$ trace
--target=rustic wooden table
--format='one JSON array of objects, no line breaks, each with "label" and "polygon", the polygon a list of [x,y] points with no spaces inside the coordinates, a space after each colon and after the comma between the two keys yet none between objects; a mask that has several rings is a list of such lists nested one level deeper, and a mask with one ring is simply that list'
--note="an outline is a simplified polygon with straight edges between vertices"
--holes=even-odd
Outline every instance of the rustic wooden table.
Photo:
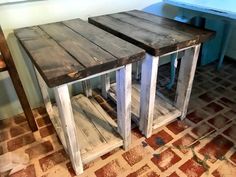
[{"label": "rustic wooden table", "polygon": [[[89,18],[89,22],[115,35],[140,47],[146,50],[147,54],[145,60],[142,62],[141,89],[139,84],[134,84],[132,91],[132,110],[133,116],[139,124],[141,130],[146,137],[151,136],[153,128],[159,127],[173,120],[178,117],[184,118],[186,115],[194,76],[201,43],[209,39],[214,33],[211,31],[199,29],[193,27],[189,25],[153,15],[142,11],[134,10],[130,11],[105,15]],[[180,51],[185,51],[185,54],[181,61],[180,71],[178,79],[176,95],[176,101],[170,105],[169,101],[162,95],[158,94],[156,96],[156,85],[158,65],[160,56],[169,55]],[[113,91],[108,92],[108,94],[115,99]]]},{"label": "rustic wooden table", "polygon": [[[127,149],[131,140],[131,63],[142,60],[145,55],[145,51],[86,22],[79,19],[72,20],[31,27],[19,29],[15,30],[16,36],[30,57],[35,67],[40,87],[47,111],[56,130],[65,148],[69,154],[74,169],[77,175],[83,173],[83,163],[86,163],[122,145]],[[89,85],[87,81],[91,78],[109,73],[116,70],[117,94],[117,125],[92,97],[86,97],[81,94],[71,98],[68,89],[68,85],[76,81],[84,81],[85,85]],[[53,88],[56,100],[56,104],[51,103],[49,95],[47,90],[47,86]],[[89,91],[87,96],[91,96]]]}]

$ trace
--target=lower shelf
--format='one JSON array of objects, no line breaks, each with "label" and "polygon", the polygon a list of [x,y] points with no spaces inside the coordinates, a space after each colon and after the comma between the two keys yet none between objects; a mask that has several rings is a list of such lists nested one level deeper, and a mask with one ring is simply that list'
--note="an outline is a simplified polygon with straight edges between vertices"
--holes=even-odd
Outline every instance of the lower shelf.
[{"label": "lower shelf", "polygon": [[[181,112],[175,107],[167,101],[164,97],[157,94],[156,97],[155,101],[154,114],[153,125],[153,129],[155,129],[164,125],[170,122],[180,116],[181,116]],[[132,86],[132,105],[131,103],[132,109],[132,118],[138,125],[139,121],[139,117],[140,97],[140,84],[136,83],[133,83]],[[113,101],[116,101],[116,84],[114,83],[113,85],[112,83],[109,91],[108,94]]]},{"label": "lower shelf", "polygon": [[[73,96],[71,100],[74,116],[80,149],[81,154],[83,163],[87,163],[109,152],[114,149],[123,145],[123,140],[116,131],[117,125],[111,118],[93,98],[88,98],[81,94],[74,97]],[[63,131],[59,117],[58,113],[58,109],[56,105],[53,106],[54,113],[51,119],[59,137],[66,150],[67,148]]]}]

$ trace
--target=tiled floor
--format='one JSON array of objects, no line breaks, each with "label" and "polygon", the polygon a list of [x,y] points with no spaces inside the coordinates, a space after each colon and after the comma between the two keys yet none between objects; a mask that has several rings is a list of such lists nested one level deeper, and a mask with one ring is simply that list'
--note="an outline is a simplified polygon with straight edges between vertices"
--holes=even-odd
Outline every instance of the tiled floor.
[{"label": "tiled floor", "polygon": [[[81,176],[86,177],[114,177],[118,176],[125,177],[191,177],[209,176],[218,177],[232,177],[236,176],[236,63],[227,60],[223,70],[219,72],[215,71],[214,65],[211,65],[199,68],[196,75],[187,118],[183,121],[175,121],[164,127],[157,129],[151,137],[147,139],[141,136],[137,128],[134,128],[132,132],[132,146],[128,152],[121,149],[115,150],[88,164],[84,165],[85,171]],[[47,115],[43,107],[34,111],[37,123],[40,128],[38,132],[32,133],[27,125],[24,116],[20,115],[10,119],[0,121],[0,155],[5,155],[4,163],[0,159],[0,163],[4,164],[10,163],[14,159],[13,165],[19,164],[19,158],[21,162],[10,174],[11,177],[38,177],[75,176],[69,160],[58,139]],[[159,71],[159,82],[166,82],[167,67],[162,67]],[[97,97],[103,107],[107,110],[109,114],[114,116],[114,112],[112,108],[107,107],[107,104]],[[163,92],[173,98],[173,92],[168,92],[161,87],[159,87]],[[8,176],[10,171],[1,174],[1,176]],[[12,152],[11,156],[6,152]]]}]

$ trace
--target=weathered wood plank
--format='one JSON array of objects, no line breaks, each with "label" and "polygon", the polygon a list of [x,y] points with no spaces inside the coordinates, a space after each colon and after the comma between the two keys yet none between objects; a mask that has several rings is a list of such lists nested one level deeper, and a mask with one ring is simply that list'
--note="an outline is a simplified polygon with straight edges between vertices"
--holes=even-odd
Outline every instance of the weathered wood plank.
[{"label": "weathered wood plank", "polygon": [[79,71],[84,70],[84,67],[79,63],[72,57],[61,47],[44,32],[40,28],[36,27],[26,28],[15,30],[16,37],[17,37],[28,54],[41,75],[49,87],[53,87],[67,82],[75,80],[81,77],[86,74],[82,73],[78,74]]},{"label": "weathered wood plank", "polygon": [[122,137],[124,141],[124,149],[128,149],[129,146],[131,142],[131,78],[132,66],[130,63],[123,68],[116,71],[116,81],[117,85],[116,89],[117,99],[117,117],[118,127],[118,131]]},{"label": "weathered wood plank", "polygon": [[92,95],[92,86],[90,80],[84,80],[86,81],[82,81],[82,85],[84,93],[87,97],[93,96]]},{"label": "weathered wood plank", "polygon": [[79,62],[87,69],[91,67],[101,67],[102,64],[111,62],[116,60],[117,59],[102,49],[98,46],[92,43],[82,36],[69,28],[62,23],[52,23],[54,24],[42,25],[38,26],[42,29],[51,37],[61,46],[68,52]]},{"label": "weathered wood plank", "polygon": [[[173,104],[162,96],[157,92],[155,99],[154,111],[153,118],[153,129],[155,129],[164,125],[181,116],[181,112],[175,107],[174,108]],[[140,99],[140,84],[138,83],[133,83],[132,86],[132,105],[131,103],[132,116],[131,116],[133,121],[138,125],[139,125],[140,117],[139,119]],[[109,97],[115,102],[116,102],[116,91],[115,93],[116,88],[116,84],[112,84],[110,89],[108,92]]]},{"label": "weathered wood plank", "polygon": [[101,82],[102,96],[105,98],[107,98],[107,92],[109,91],[110,87],[110,78],[109,74],[105,74],[101,76]]},{"label": "weathered wood plank", "polygon": [[124,13],[129,14],[137,17],[143,19],[150,21],[155,24],[159,26],[159,25],[166,28],[182,33],[182,35],[189,34],[190,34],[199,40],[200,44],[202,42],[204,42],[210,38],[214,35],[214,32],[209,30],[205,29],[198,28],[189,24],[179,22],[171,19],[165,18],[149,13],[143,11],[135,10],[131,10]]},{"label": "weathered wood plank", "polygon": [[54,88],[55,97],[59,112],[59,115],[65,138],[70,159],[72,163],[73,168],[75,171],[76,175],[83,173],[83,166],[80,151],[80,146],[78,141],[77,140],[77,135],[74,117],[71,105],[70,97],[67,85],[64,85]]},{"label": "weathered wood plank", "polygon": [[[28,101],[27,96],[25,92],[21,81],[18,73],[13,59],[7,44],[5,37],[1,28],[0,26],[0,51],[2,58],[0,61],[1,62],[3,67],[2,70],[2,71],[7,70],[10,76],[17,95],[19,99],[21,105],[25,115],[30,128],[31,128],[32,131],[37,131],[38,129],[33,115],[32,110]],[[1,67],[0,69],[1,71]]]},{"label": "weathered wood plank", "polygon": [[[112,119],[101,107],[93,98],[88,98],[83,95],[76,95],[71,100],[76,127],[78,137],[77,137],[80,144],[80,150],[82,158],[82,163],[87,163],[109,152],[115,148],[119,147],[123,145],[123,141],[122,139],[115,130],[117,125]],[[55,115],[57,123],[59,122],[58,107],[54,106]],[[60,133],[59,136],[61,140],[65,142],[64,135]],[[58,128],[55,130],[59,130],[62,124],[56,124]],[[108,134],[109,138],[105,139]],[[105,125],[105,128],[102,127]]]},{"label": "weathered wood plank", "polygon": [[146,57],[142,64],[141,86],[140,105],[140,129],[146,137],[150,137],[152,133],[153,119],[153,114],[155,101],[156,89],[156,84],[158,68],[159,57],[152,57],[151,55],[147,54],[146,53]]},{"label": "weathered wood plank", "polygon": [[189,25],[183,25],[182,23],[167,19],[162,17],[158,17],[154,15],[140,11],[136,10],[135,11],[131,11],[112,14],[105,15],[94,17],[89,18],[89,22],[115,35],[136,45],[146,50],[150,54],[154,56],[160,56],[173,51],[177,50],[200,43],[205,41],[215,34],[213,31],[206,30],[195,28]]},{"label": "weathered wood plank", "polygon": [[82,20],[78,19],[76,19],[72,20],[64,21],[63,23],[84,37],[89,40],[93,43],[99,46],[106,51],[120,60],[121,63],[125,63],[121,60],[129,60],[130,63],[135,61],[140,58],[144,58],[145,53],[144,50],[137,47],[101,29]]},{"label": "weathered wood plank", "polygon": [[200,44],[196,46],[186,50],[185,53],[185,54],[181,61],[180,69],[177,83],[176,98],[176,106],[181,112],[181,119],[184,119],[186,115],[191,93],[193,81],[197,64],[198,57],[201,45]]},{"label": "weathered wood plank", "polygon": [[158,41],[159,37],[156,34],[145,29],[141,29],[137,27],[119,20],[105,15],[106,16],[101,16],[89,18],[89,22],[94,25],[117,36],[131,43],[144,49],[148,52],[153,55],[159,53],[159,49],[158,47],[154,47],[152,41]]}]

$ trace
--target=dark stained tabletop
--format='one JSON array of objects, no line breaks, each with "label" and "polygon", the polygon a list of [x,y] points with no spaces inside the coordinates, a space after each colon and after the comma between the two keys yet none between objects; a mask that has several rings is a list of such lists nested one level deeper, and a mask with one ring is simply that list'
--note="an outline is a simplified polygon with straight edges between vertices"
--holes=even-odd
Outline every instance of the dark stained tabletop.
[{"label": "dark stained tabletop", "polygon": [[122,66],[143,59],[145,54],[144,50],[131,44],[80,19],[72,20],[30,27],[18,29],[14,31],[16,36],[30,57],[32,61],[49,87],[54,87],[95,74]]},{"label": "dark stained tabletop", "polygon": [[201,43],[207,40],[214,35],[214,32],[194,27],[190,25],[179,22],[137,10],[133,10],[131,11],[123,12],[112,14],[105,15],[94,17],[89,18],[89,23],[93,24],[111,33],[144,49],[150,54],[154,56],[159,56],[176,50],[197,44]]}]

